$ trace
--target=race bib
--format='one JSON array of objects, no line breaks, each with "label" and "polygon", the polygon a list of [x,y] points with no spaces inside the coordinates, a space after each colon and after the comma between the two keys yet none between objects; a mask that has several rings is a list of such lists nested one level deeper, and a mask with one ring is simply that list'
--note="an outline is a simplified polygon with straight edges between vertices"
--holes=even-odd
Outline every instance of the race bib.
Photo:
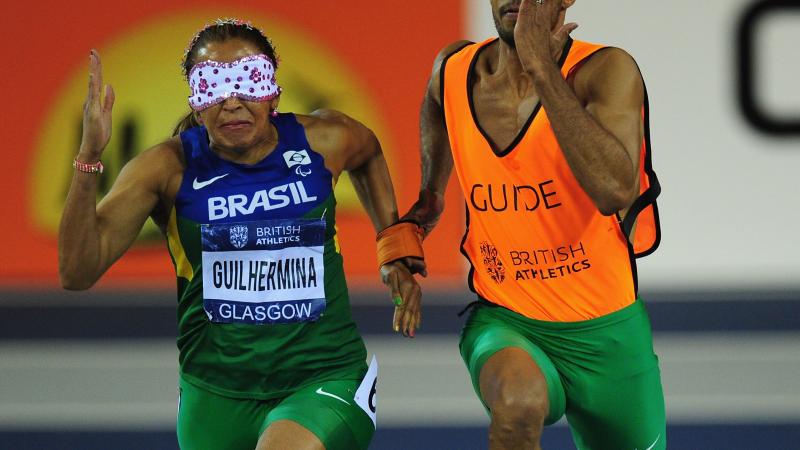
[{"label": "race bib", "polygon": [[377,409],[377,387],[378,365],[377,358],[373,355],[367,372],[359,386],[355,394],[354,398],[359,407],[370,417],[373,422],[374,426],[377,426],[377,417],[376,413]]},{"label": "race bib", "polygon": [[281,219],[234,223],[201,225],[204,309],[212,323],[275,324],[313,321],[319,318],[326,306],[324,286],[324,240],[326,225],[324,219]]}]

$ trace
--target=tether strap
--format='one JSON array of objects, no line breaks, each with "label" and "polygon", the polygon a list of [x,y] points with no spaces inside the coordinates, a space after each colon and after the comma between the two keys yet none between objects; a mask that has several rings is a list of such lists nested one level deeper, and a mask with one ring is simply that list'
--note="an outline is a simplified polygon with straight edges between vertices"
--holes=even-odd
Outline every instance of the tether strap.
[{"label": "tether strap", "polygon": [[376,238],[377,244],[378,263],[379,267],[396,260],[407,257],[412,257],[424,259],[424,254],[422,246],[422,230],[416,223],[409,221],[401,221],[388,227],[379,233]]}]

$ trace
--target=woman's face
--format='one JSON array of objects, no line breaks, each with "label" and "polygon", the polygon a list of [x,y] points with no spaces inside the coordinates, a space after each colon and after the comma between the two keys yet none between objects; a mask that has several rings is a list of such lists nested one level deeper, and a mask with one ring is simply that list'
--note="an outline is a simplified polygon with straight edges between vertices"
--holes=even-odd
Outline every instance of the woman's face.
[{"label": "woman's face", "polygon": [[[240,99],[236,97],[229,97],[224,101],[207,108],[198,113],[198,120],[207,128],[211,144],[219,148],[241,152],[248,150],[261,144],[270,138],[272,131],[268,116],[272,110],[277,108],[278,98],[264,102],[253,102]],[[231,38],[224,41],[216,42],[210,42],[197,50],[195,63],[211,60],[226,63],[235,61],[247,56],[260,54],[261,52],[257,46],[249,41],[238,38]]]}]

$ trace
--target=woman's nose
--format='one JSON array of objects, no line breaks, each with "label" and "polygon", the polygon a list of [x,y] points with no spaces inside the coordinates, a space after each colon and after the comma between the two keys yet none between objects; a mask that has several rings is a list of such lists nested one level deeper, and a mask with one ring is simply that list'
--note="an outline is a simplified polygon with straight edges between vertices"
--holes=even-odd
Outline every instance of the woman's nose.
[{"label": "woman's nose", "polygon": [[243,106],[240,99],[235,96],[231,96],[227,98],[222,102],[223,109],[229,110],[233,110],[238,109],[238,108]]}]

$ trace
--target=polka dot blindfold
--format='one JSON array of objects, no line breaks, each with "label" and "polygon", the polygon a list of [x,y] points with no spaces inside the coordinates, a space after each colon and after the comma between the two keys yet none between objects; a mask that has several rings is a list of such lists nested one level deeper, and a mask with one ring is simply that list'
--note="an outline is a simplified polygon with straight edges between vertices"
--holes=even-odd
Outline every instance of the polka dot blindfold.
[{"label": "polka dot blindfold", "polygon": [[261,54],[249,56],[229,63],[223,63],[215,61],[206,61],[196,64],[192,69],[189,75],[189,83],[191,91],[189,98],[189,104],[193,110],[200,111],[223,101],[232,96],[245,100],[259,102],[268,101],[278,96],[280,89],[275,78],[275,66],[268,56]]}]

